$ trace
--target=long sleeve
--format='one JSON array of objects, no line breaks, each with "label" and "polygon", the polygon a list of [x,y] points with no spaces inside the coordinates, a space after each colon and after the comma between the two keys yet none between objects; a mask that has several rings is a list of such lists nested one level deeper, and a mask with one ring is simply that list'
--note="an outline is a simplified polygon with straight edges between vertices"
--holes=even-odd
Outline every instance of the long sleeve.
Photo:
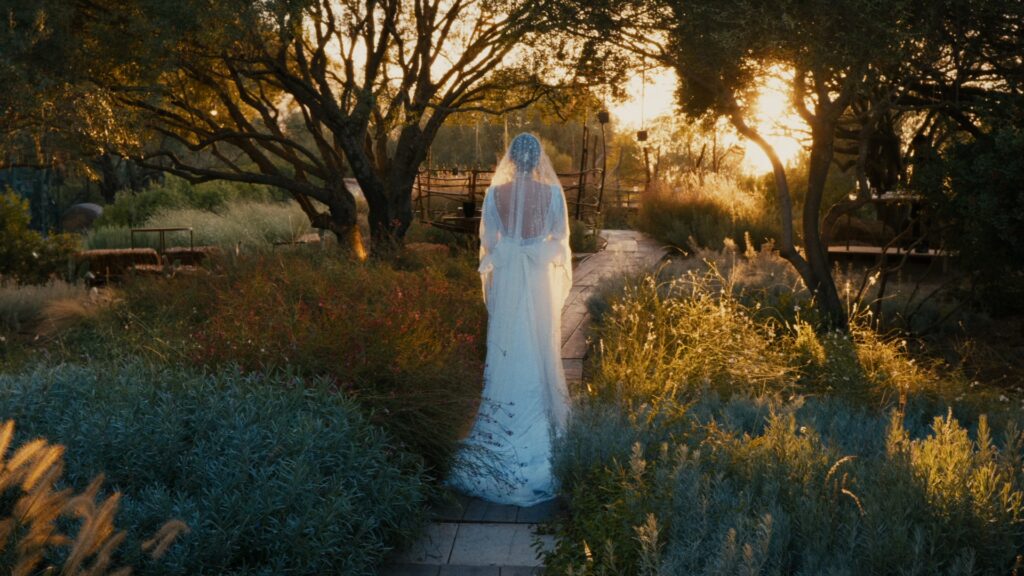
[{"label": "long sleeve", "polygon": [[551,262],[555,268],[552,280],[554,284],[552,293],[560,298],[559,305],[564,304],[572,287],[572,257],[569,239],[570,233],[566,203],[562,189],[558,186],[552,186],[553,197],[551,219],[551,231],[548,239],[553,245],[554,257]]},{"label": "long sleeve", "polygon": [[489,187],[484,198],[479,234],[480,240],[479,266],[478,270],[481,276],[482,289],[484,302],[487,303],[492,284],[493,272],[494,267],[492,255],[499,238],[499,229],[495,207],[493,189]]}]

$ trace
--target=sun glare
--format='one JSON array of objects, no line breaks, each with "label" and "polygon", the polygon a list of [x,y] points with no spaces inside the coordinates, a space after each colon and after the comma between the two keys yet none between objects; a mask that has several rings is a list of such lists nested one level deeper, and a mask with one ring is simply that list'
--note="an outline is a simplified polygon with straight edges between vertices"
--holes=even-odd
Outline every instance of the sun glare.
[{"label": "sun glare", "polygon": [[[785,71],[772,70],[762,83],[754,107],[752,124],[773,148],[783,164],[788,164],[795,160],[804,150],[798,138],[808,130],[805,121],[793,110],[789,97]],[[745,152],[742,167],[749,173],[759,174],[771,171],[772,167],[768,156],[755,144],[745,138],[742,143]]]},{"label": "sun glare", "polygon": [[628,97],[626,101],[611,106],[610,111],[615,118],[619,127],[631,130],[637,130],[650,125],[651,120],[659,116],[672,114],[674,110],[674,97],[676,85],[675,75],[667,69],[652,69],[642,76],[638,74],[627,81],[626,90]]},{"label": "sun glare", "polygon": [[[792,109],[789,99],[785,70],[774,69],[766,76],[759,91],[750,121],[773,147],[783,163],[788,164],[795,160],[803,151],[799,137],[806,129],[806,124]],[[674,73],[666,69],[654,69],[647,72],[642,79],[639,74],[630,79],[626,86],[628,100],[611,106],[610,110],[620,128],[634,131],[649,126],[659,116],[673,114],[676,84]],[[754,143],[745,139],[739,139],[745,154],[741,166],[744,171],[751,174],[758,174],[771,171],[771,164],[766,154]],[[731,140],[730,134],[724,140]]]}]

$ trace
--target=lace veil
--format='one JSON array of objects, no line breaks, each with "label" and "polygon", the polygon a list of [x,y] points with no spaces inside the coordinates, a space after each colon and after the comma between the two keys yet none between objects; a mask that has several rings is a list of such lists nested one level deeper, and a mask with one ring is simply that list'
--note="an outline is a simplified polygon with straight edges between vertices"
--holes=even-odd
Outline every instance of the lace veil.
[{"label": "lace veil", "polygon": [[552,199],[552,193],[561,196],[561,184],[548,156],[544,152],[539,140],[533,134],[521,133],[512,140],[508,149],[496,168],[491,183],[491,190],[500,220],[500,231],[504,237],[522,240],[526,240],[543,235],[547,231],[545,226],[554,199],[565,204],[562,198]]}]

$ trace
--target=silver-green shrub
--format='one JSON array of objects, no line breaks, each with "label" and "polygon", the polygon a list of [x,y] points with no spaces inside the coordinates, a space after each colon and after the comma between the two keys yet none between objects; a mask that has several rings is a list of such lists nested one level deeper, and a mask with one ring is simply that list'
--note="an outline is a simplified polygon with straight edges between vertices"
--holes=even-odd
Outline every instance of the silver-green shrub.
[{"label": "silver-green shrub", "polygon": [[156,182],[139,191],[125,190],[118,193],[114,203],[105,206],[103,213],[96,223],[97,227],[137,227],[142,225],[159,211],[180,208],[193,208],[210,211],[218,211],[231,202],[252,202],[269,203],[281,201],[288,197],[286,192],[266,186],[226,181],[213,181],[200,184],[191,184],[187,180],[170,175],[163,175],[161,182]]},{"label": "silver-green shrub", "polygon": [[[937,418],[930,429],[906,430],[897,414],[871,415],[844,402],[737,396],[724,402],[711,393],[683,414],[617,413],[605,405],[587,404],[579,411],[560,451],[557,469],[571,500],[572,520],[563,527],[561,544],[552,561],[555,566],[573,566],[577,573],[643,574],[645,551],[659,550],[658,574],[730,575],[742,574],[1009,574],[1024,544],[1024,478],[1021,474],[1021,433],[1012,428],[996,446],[983,423],[973,439],[951,416]],[[640,527],[656,522],[659,539],[645,543]]]},{"label": "silver-green shrub", "polygon": [[[1010,574],[1024,563],[1024,440],[1016,413],[976,391],[960,402],[968,387],[961,377],[916,364],[901,343],[856,327],[851,335],[815,332],[804,318],[800,294],[782,311],[784,292],[764,289],[781,280],[762,266],[710,259],[707,265],[654,277],[619,280],[623,288],[604,294],[602,321],[596,328],[592,378],[557,449],[556,468],[569,504],[569,518],[558,525],[559,543],[547,566],[556,573],[729,575],[742,574]],[[993,424],[978,412],[991,411]]]},{"label": "silver-green shrub", "polygon": [[[422,481],[420,461],[394,449],[389,437],[368,423],[345,397],[318,389],[313,383],[283,376],[274,381],[235,373],[197,374],[180,369],[155,369],[134,364],[85,367],[40,368],[18,376],[0,375],[0,415],[17,420],[21,437],[44,436],[67,446],[67,478],[73,486],[85,486],[99,471],[106,473],[108,487],[123,493],[118,525],[128,533],[124,563],[137,566],[136,575],[372,574],[386,551],[412,537],[422,521],[427,488]],[[130,555],[141,538],[148,537],[168,518],[181,518],[192,530],[159,560]]]}]

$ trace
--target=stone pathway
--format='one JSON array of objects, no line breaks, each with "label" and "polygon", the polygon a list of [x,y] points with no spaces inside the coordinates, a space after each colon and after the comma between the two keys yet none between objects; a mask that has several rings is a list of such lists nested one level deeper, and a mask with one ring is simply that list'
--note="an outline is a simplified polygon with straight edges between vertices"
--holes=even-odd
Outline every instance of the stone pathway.
[{"label": "stone pathway", "polygon": [[[553,549],[554,536],[537,533],[538,527],[555,519],[561,512],[561,502],[557,500],[528,508],[492,504],[481,500],[457,495],[452,503],[434,511],[435,519],[428,527],[422,539],[410,548],[394,556],[380,573],[386,576],[524,576],[540,574],[544,571],[537,553]],[[664,254],[662,246],[639,232],[626,230],[604,230],[601,234],[607,241],[606,248],[580,262],[574,271],[573,286],[562,313],[562,357],[567,381],[571,389],[582,381],[584,360],[588,349],[587,336],[589,321],[586,302],[603,278],[625,272],[635,272],[652,268]]]}]

